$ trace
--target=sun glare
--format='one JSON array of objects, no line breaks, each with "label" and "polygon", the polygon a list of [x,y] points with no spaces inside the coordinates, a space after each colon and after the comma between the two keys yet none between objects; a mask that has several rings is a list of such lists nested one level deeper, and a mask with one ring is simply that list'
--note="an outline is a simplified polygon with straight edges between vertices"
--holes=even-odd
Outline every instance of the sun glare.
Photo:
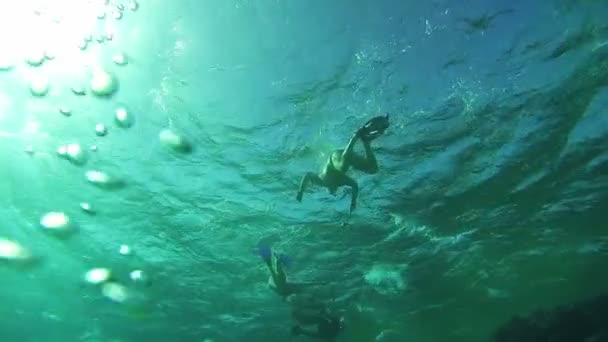
[{"label": "sun glare", "polygon": [[[70,110],[62,107],[66,96],[83,96],[89,93],[98,97],[110,97],[117,89],[117,78],[106,70],[114,66],[123,67],[127,65],[126,56],[119,50],[121,41],[121,23],[126,12],[135,12],[138,8],[137,0],[1,0],[0,5],[0,73],[4,74],[0,84],[0,118],[2,122],[0,137],[16,137],[18,133],[25,134],[30,138],[44,134],[38,122],[23,113],[33,113],[32,117],[58,107],[64,116],[70,116]],[[29,90],[31,97],[22,102],[20,96]],[[39,100],[53,98],[55,102]],[[11,102],[11,96],[18,100]],[[12,102],[16,103],[15,107],[11,106]]]},{"label": "sun glare", "polygon": [[83,53],[89,43],[94,40],[111,40],[116,32],[115,22],[118,18],[116,7],[111,1],[103,0],[5,0],[0,7],[0,68],[10,68],[22,62],[35,66],[41,65],[47,60],[58,59],[59,64],[69,67],[87,62]]}]

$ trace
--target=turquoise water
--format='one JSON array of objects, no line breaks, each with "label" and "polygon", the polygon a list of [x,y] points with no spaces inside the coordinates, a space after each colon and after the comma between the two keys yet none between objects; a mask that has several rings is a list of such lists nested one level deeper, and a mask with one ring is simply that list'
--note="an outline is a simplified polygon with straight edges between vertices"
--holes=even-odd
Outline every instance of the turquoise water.
[{"label": "turquoise water", "polygon": [[[17,243],[23,250],[0,250],[0,334],[3,341],[301,341],[289,335],[292,322],[289,305],[267,287],[268,271],[255,251],[260,241],[289,256],[289,279],[324,283],[314,293],[346,318],[342,341],[489,341],[495,330],[512,316],[589,298],[607,291],[608,234],[605,229],[608,187],[608,2],[604,1],[448,1],[140,0],[136,10],[129,1],[92,1],[108,13],[102,18],[87,2],[63,0],[46,7],[25,1],[1,14],[0,101],[0,237]],[[349,215],[349,193],[339,190],[335,198],[322,188],[310,188],[301,204],[294,199],[303,173],[319,170],[333,149],[343,148],[353,132],[372,116],[390,111],[391,128],[372,143],[381,169],[376,176],[353,172],[360,185],[358,208]],[[191,144],[191,154],[175,151],[158,137],[167,128]],[[112,270],[111,287],[86,283],[84,275],[95,267]],[[116,79],[111,97],[96,88],[100,68]],[[117,184],[91,184],[84,175],[94,169],[112,176]],[[64,144],[79,144],[83,152],[71,158],[56,153]],[[123,127],[113,118],[118,108],[125,108],[133,121]],[[47,213],[63,213],[69,222],[41,222]],[[143,270],[148,282],[130,280],[132,270]],[[106,125],[107,135],[96,135],[96,124]],[[35,57],[46,52],[49,58],[37,65]],[[81,49],[77,46],[91,33],[91,41]],[[86,95],[74,95],[73,88],[84,87]],[[94,212],[82,210],[80,203],[89,203]],[[122,3],[120,20],[113,13]]]}]

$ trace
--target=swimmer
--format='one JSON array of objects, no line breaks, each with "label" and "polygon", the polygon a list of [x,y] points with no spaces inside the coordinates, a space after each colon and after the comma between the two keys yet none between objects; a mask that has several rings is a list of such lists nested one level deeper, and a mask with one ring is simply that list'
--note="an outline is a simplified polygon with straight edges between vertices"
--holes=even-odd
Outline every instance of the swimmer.
[{"label": "swimmer", "polygon": [[[346,186],[351,188],[351,198],[350,213],[356,208],[358,192],[358,185],[356,181],[347,175],[348,170],[352,167],[357,170],[370,174],[374,174],[378,172],[378,165],[370,144],[372,140],[382,135],[389,126],[389,115],[384,116],[378,116],[371,119],[352,136],[345,149],[333,151],[321,173],[317,174],[308,171],[302,178],[296,198],[301,203],[303,194],[310,182],[316,185],[326,187],[332,195],[335,195],[338,188]],[[365,157],[360,156],[354,152],[354,146],[357,140],[361,140],[365,151]]]},{"label": "swimmer", "polygon": [[[310,312],[295,310],[292,313],[293,318],[297,320],[301,324],[292,327],[292,333],[294,336],[298,336],[302,335],[326,341],[335,341],[339,334],[344,328],[344,321],[343,317],[337,317],[332,315],[325,307],[317,312]],[[300,325],[304,325],[309,326],[307,329]]]},{"label": "swimmer", "polygon": [[268,283],[269,287],[278,294],[285,299],[294,294],[300,293],[309,285],[314,285],[314,283],[296,283],[288,281],[284,270],[285,258],[277,255],[268,247],[263,246],[258,248],[258,253],[262,258],[269,270],[271,275],[269,278]]}]

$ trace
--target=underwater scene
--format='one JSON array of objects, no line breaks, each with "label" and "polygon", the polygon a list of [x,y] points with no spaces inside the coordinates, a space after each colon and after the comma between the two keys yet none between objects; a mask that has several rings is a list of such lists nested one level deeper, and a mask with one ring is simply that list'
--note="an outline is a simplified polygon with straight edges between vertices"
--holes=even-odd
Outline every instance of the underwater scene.
[{"label": "underwater scene", "polygon": [[608,0],[69,0],[2,0],[0,14],[0,342],[267,341],[428,342],[607,342],[608,334]]}]

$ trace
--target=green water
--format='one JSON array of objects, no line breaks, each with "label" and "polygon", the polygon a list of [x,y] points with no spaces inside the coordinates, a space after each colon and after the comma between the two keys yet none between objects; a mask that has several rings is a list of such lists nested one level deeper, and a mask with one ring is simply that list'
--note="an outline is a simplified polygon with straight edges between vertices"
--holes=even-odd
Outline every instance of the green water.
[{"label": "green water", "polygon": [[[288,256],[288,279],[324,284],[309,291],[345,318],[345,328],[338,341],[490,341],[494,331],[512,317],[600,295],[607,290],[608,237],[605,227],[608,187],[608,34],[606,1],[474,1],[470,2],[237,0],[152,0],[95,2],[62,0],[57,2],[15,1],[0,13],[0,237],[18,244],[20,251],[0,245],[0,341],[306,341],[291,335],[291,307],[267,287],[268,271],[256,251],[261,242]],[[391,112],[391,128],[372,143],[381,170],[375,175],[351,172],[361,188],[356,211],[349,215],[349,192],[341,188],[335,197],[320,187],[310,187],[301,204],[295,200],[300,178],[308,171],[318,172],[333,149],[343,148],[354,131],[375,114]],[[106,268],[113,273],[103,286],[86,283],[84,274],[93,268]],[[95,90],[101,69],[116,81],[109,97]],[[63,213],[70,221],[54,228],[41,221],[47,213]],[[167,144],[165,129],[187,141],[191,151]],[[94,184],[85,177],[92,170],[114,177],[110,183]],[[57,153],[65,144],[79,144],[82,153],[68,158]],[[125,108],[131,120],[127,126],[115,121],[116,109]],[[140,269],[148,281],[132,281],[130,273]],[[97,124],[106,125],[107,135],[96,135]],[[30,91],[34,81],[40,96]],[[80,86],[86,94],[73,93]]]}]

